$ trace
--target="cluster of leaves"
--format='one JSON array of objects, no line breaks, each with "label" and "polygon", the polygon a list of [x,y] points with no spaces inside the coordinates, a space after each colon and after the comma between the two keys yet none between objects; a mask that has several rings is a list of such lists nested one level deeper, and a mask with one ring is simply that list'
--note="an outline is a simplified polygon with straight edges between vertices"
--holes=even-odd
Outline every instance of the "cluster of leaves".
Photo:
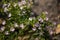
[{"label": "cluster of leaves", "polygon": [[[31,4],[27,2],[27,0],[26,1],[24,0],[19,2],[15,1],[17,2],[13,1],[15,2],[11,1],[10,0],[8,4],[8,2],[3,0],[1,3],[2,5],[2,7],[0,11],[0,18],[3,19],[2,23],[0,25],[0,40],[18,40],[19,35],[21,37],[25,35],[29,35],[29,36],[28,40],[35,40],[33,39],[38,38],[38,40],[49,40],[48,36],[49,38],[49,34],[47,30],[46,31],[46,26],[52,26],[52,24],[47,18],[46,20],[46,15],[43,11],[40,15],[35,15],[34,11],[33,13],[31,9]],[[22,4],[22,5],[21,6],[21,4]]]}]

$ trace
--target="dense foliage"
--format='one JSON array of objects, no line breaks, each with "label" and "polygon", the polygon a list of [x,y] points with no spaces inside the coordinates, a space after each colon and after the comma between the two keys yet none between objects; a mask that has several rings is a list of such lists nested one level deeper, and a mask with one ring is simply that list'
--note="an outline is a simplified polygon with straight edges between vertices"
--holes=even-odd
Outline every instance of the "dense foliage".
[{"label": "dense foliage", "polygon": [[[38,15],[31,10],[32,2],[30,3],[28,2],[28,0],[22,0],[22,1],[20,1],[19,2],[16,0],[15,1],[12,1],[12,0],[11,1],[10,0],[8,1],[8,0],[3,0],[0,3],[1,4],[1,7],[0,7],[0,40],[23,40],[23,39],[26,40],[27,39],[27,40],[35,40],[36,39],[36,40],[49,40],[50,39],[50,35],[47,29],[46,29],[46,27],[50,27],[53,26],[48,17],[45,16],[47,15],[47,12],[41,12],[40,15]],[[27,37],[26,39],[22,38],[23,37],[25,36]],[[21,38],[20,38],[21,37]],[[22,38],[22,39],[21,38]]]}]

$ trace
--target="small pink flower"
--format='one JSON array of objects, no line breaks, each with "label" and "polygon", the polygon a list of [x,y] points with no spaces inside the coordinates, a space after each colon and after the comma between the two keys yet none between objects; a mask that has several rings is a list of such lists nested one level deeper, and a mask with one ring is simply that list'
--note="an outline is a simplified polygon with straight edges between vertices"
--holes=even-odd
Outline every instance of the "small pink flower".
[{"label": "small pink flower", "polygon": [[35,26],[38,27],[41,25],[38,23],[36,23]]},{"label": "small pink flower", "polygon": [[53,22],[53,25],[56,25],[56,22]]},{"label": "small pink flower", "polygon": [[51,31],[50,29],[50,35],[54,34],[53,33],[52,29]]},{"label": "small pink flower", "polygon": [[49,19],[50,18],[46,17],[45,20],[48,21]]},{"label": "small pink flower", "polygon": [[43,22],[43,19],[41,18],[38,20],[41,22]]},{"label": "small pink flower", "polygon": [[36,28],[32,28],[33,31],[36,31]]}]

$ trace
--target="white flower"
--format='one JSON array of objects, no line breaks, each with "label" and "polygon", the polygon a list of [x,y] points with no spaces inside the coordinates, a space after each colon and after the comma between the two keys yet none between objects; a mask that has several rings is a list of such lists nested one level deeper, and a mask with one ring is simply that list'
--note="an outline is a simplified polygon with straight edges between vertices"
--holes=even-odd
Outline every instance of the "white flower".
[{"label": "white flower", "polygon": [[23,13],[26,13],[26,11],[23,11]]},{"label": "white flower", "polygon": [[17,5],[17,3],[14,3],[14,7],[18,6]]},{"label": "white flower", "polygon": [[41,28],[42,27],[37,28],[40,30]]},{"label": "white flower", "polygon": [[36,28],[32,28],[33,31],[36,31]]},{"label": "white flower", "polygon": [[23,6],[21,6],[20,8],[22,11],[23,7]]},{"label": "white flower", "polygon": [[15,28],[11,27],[10,30],[10,31],[14,32],[12,31],[15,31]]},{"label": "white flower", "polygon": [[32,4],[28,4],[27,8],[28,6],[28,9],[31,5]]},{"label": "white flower", "polygon": [[4,31],[5,29],[5,27],[1,27],[1,31]]},{"label": "white flower", "polygon": [[48,14],[47,10],[46,12],[45,10],[45,14]]},{"label": "white flower", "polygon": [[33,20],[31,16],[29,19],[31,22]]},{"label": "white flower", "polygon": [[12,4],[8,3],[8,7]]},{"label": "white flower", "polygon": [[24,28],[24,24],[20,24],[20,26],[23,30]]},{"label": "white flower", "polygon": [[16,23],[13,24],[15,25],[13,26],[18,27],[18,24]]},{"label": "white flower", "polygon": [[7,31],[5,31],[5,35],[9,35],[9,32]]},{"label": "white flower", "polygon": [[2,23],[2,25],[5,25],[6,23],[5,19]]},{"label": "white flower", "polygon": [[43,19],[41,18],[38,20],[41,22],[43,22]]},{"label": "white flower", "polygon": [[29,14],[34,15],[34,13],[32,12]]},{"label": "white flower", "polygon": [[8,17],[11,17],[11,13],[10,14],[9,12]]},{"label": "white flower", "polygon": [[18,5],[19,7],[22,6],[21,2],[18,2]]},{"label": "white flower", "polygon": [[40,35],[43,35],[43,32],[40,32]]},{"label": "white flower", "polygon": [[24,4],[22,5],[26,4],[26,1],[24,0],[20,3]]},{"label": "white flower", "polygon": [[3,9],[6,5],[7,7],[7,4],[3,4]]},{"label": "white flower", "polygon": [[22,14],[19,13],[18,15],[20,16]]},{"label": "white flower", "polygon": [[35,40],[40,40],[37,38],[35,38]]},{"label": "white flower", "polygon": [[8,10],[8,8],[6,6],[4,9],[4,12],[7,12]]}]

